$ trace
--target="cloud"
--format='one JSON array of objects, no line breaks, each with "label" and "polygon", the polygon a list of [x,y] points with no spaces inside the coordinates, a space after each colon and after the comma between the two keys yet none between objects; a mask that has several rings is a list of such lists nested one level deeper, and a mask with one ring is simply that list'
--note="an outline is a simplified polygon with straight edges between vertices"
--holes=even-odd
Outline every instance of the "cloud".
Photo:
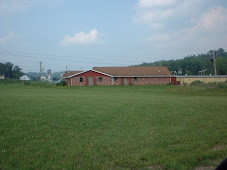
[{"label": "cloud", "polygon": [[208,12],[203,14],[197,21],[193,21],[198,23],[195,24],[198,29],[203,29],[211,31],[212,30],[226,30],[227,28],[227,9],[223,7],[219,6],[214,8],[213,8],[208,11]]},{"label": "cloud", "polygon": [[172,5],[176,3],[176,0],[139,0],[138,5],[139,7],[146,8],[150,8],[155,7]]},{"label": "cloud", "polygon": [[197,19],[193,19],[193,25],[189,25],[179,30],[173,31],[168,31],[168,30],[160,32],[155,32],[146,40],[157,47],[161,49],[184,49],[188,54],[192,51],[197,51],[199,53],[201,49],[203,50],[208,50],[216,48],[227,48],[227,8],[222,7],[218,5],[217,7],[213,7],[201,14]]},{"label": "cloud", "polygon": [[12,32],[2,37],[0,37],[0,45],[3,45],[7,43],[7,41],[8,41],[14,37],[14,33]]},{"label": "cloud", "polygon": [[161,20],[167,18],[172,15],[174,11],[172,9],[168,9],[166,10],[157,10],[145,11],[139,12],[139,15],[137,19],[136,20],[140,22],[142,22],[146,24],[147,23],[152,26],[152,25],[157,26],[155,25],[160,25],[160,23],[157,23]]},{"label": "cloud", "polygon": [[172,27],[176,28],[176,27],[180,22],[184,23],[187,19],[193,17],[197,17],[198,15],[201,11],[200,7],[207,1],[203,0],[189,0],[191,1],[185,0],[139,0],[137,4],[135,10],[136,8],[135,20],[136,22],[141,23],[148,25],[153,29],[159,29],[163,27],[163,26],[167,26],[168,23],[173,23],[168,25],[169,29],[172,29]]},{"label": "cloud", "polygon": [[66,35],[63,40],[60,44],[63,45],[80,44],[85,44],[96,43],[98,39],[100,36],[100,35],[97,29],[94,29],[92,30],[88,33],[87,34],[84,32],[80,32],[75,34],[74,36]]}]

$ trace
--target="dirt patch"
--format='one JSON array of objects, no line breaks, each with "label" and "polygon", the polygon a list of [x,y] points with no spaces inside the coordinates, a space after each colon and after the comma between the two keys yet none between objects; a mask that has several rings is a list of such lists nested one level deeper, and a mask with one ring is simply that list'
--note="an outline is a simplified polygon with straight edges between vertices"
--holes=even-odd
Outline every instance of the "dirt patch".
[{"label": "dirt patch", "polygon": [[215,145],[212,149],[213,151],[217,151],[222,150],[226,148],[227,148],[227,145],[222,144],[219,144]]},{"label": "dirt patch", "polygon": [[193,170],[214,170],[216,168],[213,166],[200,166],[198,167],[197,167]]}]

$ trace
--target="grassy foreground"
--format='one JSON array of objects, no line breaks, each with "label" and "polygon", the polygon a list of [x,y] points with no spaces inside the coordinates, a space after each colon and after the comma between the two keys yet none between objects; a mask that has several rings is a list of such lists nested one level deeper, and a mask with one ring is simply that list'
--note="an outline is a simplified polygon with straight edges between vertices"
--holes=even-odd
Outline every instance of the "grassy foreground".
[{"label": "grassy foreground", "polygon": [[99,87],[67,87],[49,88],[28,86],[18,83],[5,84],[1,83],[0,88],[0,169],[96,169],[145,169],[152,168],[175,169],[192,169],[199,166],[217,166],[227,155],[227,90],[207,90],[203,88],[168,86],[127,86]]}]

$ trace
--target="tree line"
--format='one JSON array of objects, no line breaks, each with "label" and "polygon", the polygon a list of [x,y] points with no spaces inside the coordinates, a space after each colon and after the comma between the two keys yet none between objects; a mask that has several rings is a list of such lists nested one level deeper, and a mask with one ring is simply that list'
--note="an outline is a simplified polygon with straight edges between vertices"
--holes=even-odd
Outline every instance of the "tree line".
[{"label": "tree line", "polygon": [[[15,65],[10,62],[2,63],[0,61],[0,75],[4,75],[6,77],[4,78],[18,79],[23,75],[25,74],[31,78],[33,80],[39,80],[40,76],[40,73],[38,72],[33,72],[23,73],[21,68],[17,65]],[[61,74],[65,73],[63,71],[61,72],[56,72],[52,74],[53,80],[56,81],[60,79],[61,78]],[[47,77],[47,73],[43,73],[44,76]]]},{"label": "tree line", "polygon": [[10,78],[19,79],[19,77],[23,75],[22,69],[18,66],[16,65],[14,66],[11,62],[7,62],[5,63],[0,63],[0,75],[4,75],[6,79],[7,78]]},{"label": "tree line", "polygon": [[[145,62],[135,66],[167,66],[169,70],[173,72],[175,71],[182,74],[183,75],[187,74],[188,75],[201,75],[199,74],[208,75],[214,75],[214,64],[211,60],[213,57],[213,50],[210,50],[205,54],[191,55],[186,57],[182,59],[174,60],[167,60],[169,61],[164,60],[148,63]],[[219,50],[215,50],[217,73],[219,75],[227,75],[227,52],[223,51],[225,50],[221,48],[217,49]]]}]

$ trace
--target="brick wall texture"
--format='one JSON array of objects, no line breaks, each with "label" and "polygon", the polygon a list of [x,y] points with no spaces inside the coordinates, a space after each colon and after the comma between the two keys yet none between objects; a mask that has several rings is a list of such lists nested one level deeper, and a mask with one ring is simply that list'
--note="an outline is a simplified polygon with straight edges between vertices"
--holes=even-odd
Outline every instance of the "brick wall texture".
[{"label": "brick wall texture", "polygon": [[161,84],[159,85],[163,84],[167,84],[171,82],[171,79],[168,77],[156,77],[158,78],[152,77],[149,77],[145,78],[137,78],[137,80],[134,80],[134,78],[130,78],[132,79],[131,81],[133,85],[148,85]]},{"label": "brick wall texture", "polygon": [[[162,84],[167,84],[171,82],[171,78],[167,77],[140,77],[136,78],[132,77],[123,78],[123,77],[114,78],[103,74],[90,71],[70,78],[67,78],[66,81],[67,85],[72,86],[87,86],[90,84],[93,85],[135,85],[152,85],[157,84],[161,85]],[[81,83],[81,79],[82,77],[83,81]],[[91,82],[89,83],[89,79]]]}]

